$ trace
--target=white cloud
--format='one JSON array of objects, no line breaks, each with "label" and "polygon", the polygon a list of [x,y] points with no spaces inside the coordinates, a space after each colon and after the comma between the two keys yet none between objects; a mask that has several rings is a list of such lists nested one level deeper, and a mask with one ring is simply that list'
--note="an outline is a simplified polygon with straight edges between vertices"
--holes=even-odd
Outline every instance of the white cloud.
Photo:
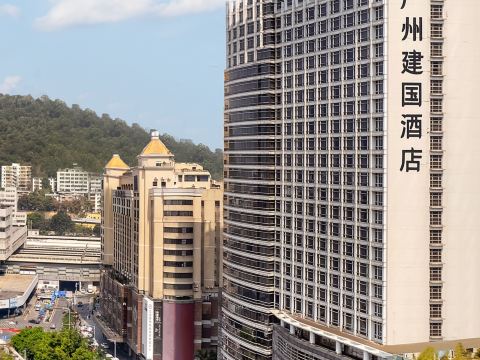
[{"label": "white cloud", "polygon": [[18,85],[21,81],[23,79],[19,76],[7,76],[0,85],[0,93],[2,94],[6,94],[10,93],[17,88]]},{"label": "white cloud", "polygon": [[0,15],[4,15],[12,17],[18,17],[20,14],[20,10],[18,7],[11,4],[0,4]]},{"label": "white cloud", "polygon": [[158,17],[175,16],[214,10],[224,5],[226,0],[53,0],[53,5],[46,15],[36,19],[35,24],[40,30],[55,30],[68,27],[76,26],[117,22],[143,16],[154,16]]}]

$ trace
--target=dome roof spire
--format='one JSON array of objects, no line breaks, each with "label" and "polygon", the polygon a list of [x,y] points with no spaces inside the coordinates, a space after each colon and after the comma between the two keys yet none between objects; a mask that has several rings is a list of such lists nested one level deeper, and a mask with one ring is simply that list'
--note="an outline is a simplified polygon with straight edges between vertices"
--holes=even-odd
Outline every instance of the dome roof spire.
[{"label": "dome roof spire", "polygon": [[151,139],[149,143],[143,150],[141,154],[142,155],[166,155],[168,156],[173,155],[172,154],[159,138],[159,132],[155,130],[151,132]]},{"label": "dome roof spire", "polygon": [[109,162],[105,165],[105,169],[129,169],[129,166],[123,161],[119,155],[120,154],[114,154]]}]

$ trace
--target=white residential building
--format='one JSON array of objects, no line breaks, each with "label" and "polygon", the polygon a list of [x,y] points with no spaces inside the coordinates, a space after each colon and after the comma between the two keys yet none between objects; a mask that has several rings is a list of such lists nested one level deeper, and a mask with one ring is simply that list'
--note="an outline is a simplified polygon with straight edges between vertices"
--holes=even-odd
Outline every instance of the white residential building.
[{"label": "white residential building", "polygon": [[33,177],[32,180],[32,191],[34,191],[41,190],[43,187],[42,178],[37,177]]},{"label": "white residential building", "polygon": [[69,194],[83,194],[87,195],[89,191],[89,173],[78,167],[63,169],[57,171],[57,178],[56,187],[57,193],[62,194],[64,193]]},{"label": "white residential building", "polygon": [[52,193],[53,193],[57,192],[56,188],[56,184],[57,182],[56,178],[48,178],[49,185]]},{"label": "white residential building", "polygon": [[23,166],[17,163],[12,163],[11,165],[1,166],[1,188],[12,187],[16,187],[20,191],[27,192],[32,190],[32,173],[31,166]]}]

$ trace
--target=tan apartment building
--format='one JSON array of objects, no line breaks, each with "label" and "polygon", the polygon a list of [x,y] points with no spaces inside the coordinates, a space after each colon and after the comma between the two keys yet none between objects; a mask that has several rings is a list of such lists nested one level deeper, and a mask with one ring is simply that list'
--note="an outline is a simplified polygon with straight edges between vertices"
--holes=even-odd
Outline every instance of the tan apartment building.
[{"label": "tan apartment building", "polygon": [[408,356],[430,345],[444,353],[460,341],[469,347],[480,347],[480,328],[474,320],[480,317],[480,296],[478,256],[480,249],[480,192],[478,188],[479,161],[477,96],[480,92],[479,0],[234,0],[227,5],[227,51],[225,79],[225,194],[224,285],[222,293],[222,359],[292,360],[297,359],[373,359]]},{"label": "tan apartment building", "polygon": [[131,352],[140,359],[168,359],[191,360],[195,352],[201,349],[216,349],[218,338],[218,292],[220,277],[223,190],[199,164],[175,163],[174,156],[159,139],[157,132],[153,132],[151,140],[138,157],[138,165],[131,168],[116,154],[106,166],[103,183],[104,198],[102,224],[102,256],[106,270],[101,279],[101,303],[102,321],[106,326],[103,332],[110,338],[126,344]]},{"label": "tan apartment building", "polygon": [[27,166],[16,163],[12,163],[11,165],[3,166],[1,168],[1,187],[4,188],[9,187],[13,187],[17,188],[21,192],[28,192],[32,190],[32,170],[31,166]]}]

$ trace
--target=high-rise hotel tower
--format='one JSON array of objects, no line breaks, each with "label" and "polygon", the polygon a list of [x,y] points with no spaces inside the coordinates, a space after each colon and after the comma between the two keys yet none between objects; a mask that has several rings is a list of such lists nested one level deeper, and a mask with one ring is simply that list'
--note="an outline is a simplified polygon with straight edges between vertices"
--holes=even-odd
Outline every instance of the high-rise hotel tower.
[{"label": "high-rise hotel tower", "polygon": [[227,68],[225,75],[225,217],[222,359],[283,359],[387,358],[394,354],[416,353],[431,344],[445,351],[461,340],[467,347],[480,347],[480,267],[477,260],[480,252],[479,115],[476,105],[480,87],[480,44],[478,28],[480,0],[237,0],[227,5]]},{"label": "high-rise hotel tower", "polygon": [[130,167],[115,154],[105,167],[103,182],[102,253],[104,269],[101,279],[100,317],[98,322],[102,331],[107,338],[128,349],[134,359],[155,360],[191,360],[199,350],[216,351],[218,338],[218,291],[220,280],[222,217],[222,189],[200,165],[191,163],[176,163],[173,156],[154,131],[151,140],[138,157],[138,166]]}]

